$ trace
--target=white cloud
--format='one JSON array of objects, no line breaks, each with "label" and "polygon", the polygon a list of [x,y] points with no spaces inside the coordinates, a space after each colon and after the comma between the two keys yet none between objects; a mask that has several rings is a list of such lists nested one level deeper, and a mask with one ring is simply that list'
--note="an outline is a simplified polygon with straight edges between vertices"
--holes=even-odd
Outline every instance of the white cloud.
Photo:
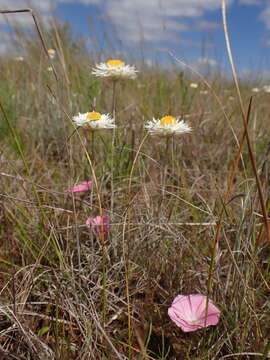
[{"label": "white cloud", "polygon": [[[37,12],[37,14],[41,16],[43,23],[48,23],[52,17],[51,15],[60,3],[80,3],[86,5],[95,4],[99,5],[102,4],[102,0],[8,0],[0,0],[0,10],[14,10],[30,8]],[[25,27],[29,27],[34,26],[33,18],[30,14],[24,13],[15,13],[11,14],[0,14],[0,23],[6,23],[7,19],[10,23],[14,23],[21,26]]]},{"label": "white cloud", "polygon": [[[41,16],[44,23],[48,22],[49,18],[51,18],[51,13],[54,8],[49,0],[44,0],[40,1],[34,0],[12,0],[8,1],[4,0],[0,0],[0,10],[14,10],[31,8],[35,11]],[[0,23],[3,24],[7,23],[19,25],[23,27],[27,27],[34,26],[33,18],[30,13],[13,13],[11,14],[0,14]]]},{"label": "white cloud", "polygon": [[36,0],[12,0],[8,1],[4,0],[0,0],[0,9],[3,10],[16,10],[21,9],[32,8],[41,12],[42,13],[46,12],[50,12],[53,8],[51,1],[47,0],[38,1]]},{"label": "white cloud", "polygon": [[[218,24],[207,22],[202,19],[206,11],[213,11],[220,8],[220,0],[112,0],[105,3],[105,10],[113,24],[119,29],[119,34],[124,40],[137,42],[143,39],[147,41],[175,41],[179,40],[179,32],[189,30],[188,19],[193,19],[196,28],[216,28]],[[228,6],[233,0],[228,0]]]},{"label": "white cloud", "polygon": [[270,1],[268,0],[266,5],[260,16],[260,18],[263,22],[267,29],[270,29]]},{"label": "white cloud", "polygon": [[[52,19],[52,15],[55,11],[60,3],[80,3],[86,5],[94,4],[101,5],[103,0],[0,0],[0,10],[7,10],[33,9],[36,14],[41,21],[43,25],[50,26]],[[6,28],[1,25],[8,25],[12,28],[13,25],[18,26],[24,28],[30,28],[35,26],[32,15],[28,12],[22,13],[0,14],[0,50],[0,54],[10,54],[15,51],[12,45],[12,39],[6,31]]]},{"label": "white cloud", "polygon": [[207,75],[216,73],[218,71],[219,73],[222,69],[222,64],[215,60],[210,58],[204,57],[200,58],[199,58],[194,61],[193,60],[192,67],[195,69],[200,73],[206,75],[207,73]]},{"label": "white cloud", "polygon": [[196,24],[196,28],[204,30],[209,30],[216,29],[222,26],[220,22],[220,24],[215,22],[207,21],[203,20],[201,21],[197,21]]},{"label": "white cloud", "polygon": [[238,74],[241,78],[249,81],[252,82],[262,83],[270,80],[270,71],[266,69],[258,69],[260,70],[253,69],[243,68]]},{"label": "white cloud", "polygon": [[[0,0],[0,9],[16,9],[28,7],[36,9],[45,23],[49,21],[51,12],[57,9],[57,5],[67,3],[82,4],[86,5],[95,4],[101,8],[103,12],[110,20],[117,31],[119,38],[128,43],[138,43],[142,41],[150,43],[160,43],[160,41],[171,43],[177,41],[184,42],[180,36],[180,32],[197,29],[213,29],[219,26],[218,24],[204,20],[204,16],[207,11],[212,11],[220,9],[220,0],[8,0]],[[33,21],[29,14],[13,14],[8,16],[9,21],[15,21],[23,26],[33,26]],[[235,0],[227,0],[227,5],[229,6]],[[0,23],[4,21],[5,17],[0,15]],[[243,1],[256,1],[254,0],[240,0]],[[192,29],[189,21],[192,20]]]},{"label": "white cloud", "polygon": [[215,67],[218,66],[218,62],[215,60],[210,58],[202,57],[204,58],[199,58],[197,59],[197,63],[200,65],[211,67]]},{"label": "white cloud", "polygon": [[264,46],[269,47],[270,47],[270,39],[264,39],[263,42]]},{"label": "white cloud", "polygon": [[5,54],[9,52],[9,46],[11,43],[11,41],[12,39],[10,34],[4,31],[1,31],[0,34],[0,54]]}]

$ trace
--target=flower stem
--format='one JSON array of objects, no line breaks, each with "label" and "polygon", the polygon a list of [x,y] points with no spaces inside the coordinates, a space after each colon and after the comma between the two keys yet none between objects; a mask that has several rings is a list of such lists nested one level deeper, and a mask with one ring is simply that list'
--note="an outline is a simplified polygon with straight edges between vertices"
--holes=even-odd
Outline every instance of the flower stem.
[{"label": "flower stem", "polygon": [[166,137],[166,141],[165,152],[162,160],[163,162],[163,171],[162,188],[162,198],[163,200],[165,195],[166,189],[166,182],[167,178],[168,166],[167,156],[170,150],[171,138],[172,140],[172,138],[168,136]]},{"label": "flower stem", "polygon": [[[112,141],[111,160],[111,214],[113,213],[114,201],[114,163],[115,143],[115,136],[116,138],[115,127],[113,130]],[[115,121],[116,119],[116,80],[113,81],[112,96],[112,114]]]},{"label": "flower stem", "polygon": [[95,141],[95,136],[94,131],[91,131],[91,152],[93,165],[95,162],[95,145],[94,147]]}]

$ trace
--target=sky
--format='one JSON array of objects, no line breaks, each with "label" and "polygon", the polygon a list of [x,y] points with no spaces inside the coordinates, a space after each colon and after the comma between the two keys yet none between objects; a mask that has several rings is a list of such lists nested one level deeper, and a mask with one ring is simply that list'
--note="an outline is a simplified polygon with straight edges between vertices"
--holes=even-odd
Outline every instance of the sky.
[{"label": "sky", "polygon": [[[52,16],[56,17],[63,22],[69,22],[75,34],[85,38],[90,52],[98,43],[101,48],[118,53],[124,56],[143,57],[148,62],[159,62],[166,65],[174,61],[167,52],[172,51],[177,58],[183,59],[188,63],[198,69],[205,68],[212,70],[229,67],[225,45],[221,11],[221,0],[0,0],[0,9],[18,9],[30,7],[35,9],[45,24],[49,26]],[[270,77],[270,0],[226,0],[227,14],[229,33],[234,58],[238,71],[242,74],[248,76],[252,72],[259,72],[264,76]],[[9,27],[5,26],[7,17],[0,14],[0,53],[3,55],[8,51],[5,42],[8,42],[13,20],[20,23],[24,28],[32,27],[33,23],[31,16],[27,14],[8,15]]]}]

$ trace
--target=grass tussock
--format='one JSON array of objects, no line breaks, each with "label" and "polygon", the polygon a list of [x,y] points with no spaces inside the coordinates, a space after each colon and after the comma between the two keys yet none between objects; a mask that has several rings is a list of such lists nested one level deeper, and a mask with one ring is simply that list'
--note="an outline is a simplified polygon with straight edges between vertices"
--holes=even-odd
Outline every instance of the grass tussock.
[{"label": "grass tussock", "polygon": [[[98,59],[88,54],[81,43],[71,38],[66,29],[56,28],[45,39],[56,51],[56,57],[52,60],[57,74],[56,79],[38,39],[20,35],[20,45],[24,52],[24,61],[1,57],[0,99],[1,103],[0,134],[1,189],[0,268],[0,356],[4,359],[178,359],[243,359],[266,358],[269,351],[269,282],[269,246],[265,232],[258,193],[249,153],[244,140],[238,163],[239,144],[244,135],[241,113],[233,84],[217,76],[208,79],[211,90],[200,80],[198,89],[190,88],[191,76],[177,67],[169,71],[153,66],[140,65],[137,80],[116,83],[116,131],[97,132],[85,138],[80,128],[75,132],[70,118],[80,112],[95,111],[112,114],[113,93],[112,84],[91,76],[91,68]],[[176,294],[207,294],[221,310],[221,319],[217,326],[186,334],[176,327],[168,317],[167,310]],[[259,93],[253,100],[248,128],[254,157],[268,210],[269,156],[269,126],[268,95]],[[168,114],[186,116],[194,132],[167,140],[145,135],[144,122]],[[86,218],[104,214],[110,218],[111,229],[107,237],[96,235],[85,226]],[[96,182],[90,192],[74,195],[63,192],[75,184],[95,178]],[[240,88],[246,112],[251,94],[249,84],[241,83]],[[229,194],[227,188],[235,163],[237,165]],[[219,221],[221,229],[217,240],[216,235]]]}]

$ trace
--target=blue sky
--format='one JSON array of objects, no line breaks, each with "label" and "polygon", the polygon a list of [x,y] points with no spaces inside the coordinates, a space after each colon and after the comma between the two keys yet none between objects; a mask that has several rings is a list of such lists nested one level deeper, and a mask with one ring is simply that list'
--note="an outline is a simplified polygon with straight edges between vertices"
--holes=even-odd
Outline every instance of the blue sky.
[{"label": "blue sky", "polygon": [[[225,48],[220,5],[220,0],[61,0],[0,0],[0,8],[21,8],[27,6],[36,8],[42,18],[48,23],[52,14],[62,20],[71,23],[75,33],[87,38],[89,50],[97,44],[109,52],[113,49],[127,55],[138,56],[142,54],[147,61],[171,62],[166,50],[171,50],[179,57],[191,64],[198,67],[206,66],[213,69],[220,66],[226,68],[228,62]],[[233,53],[237,67],[244,74],[250,71],[260,71],[266,75],[270,73],[270,0],[227,0],[228,22]],[[15,15],[17,21],[21,21],[24,27],[30,26],[32,20],[24,15]]]}]

